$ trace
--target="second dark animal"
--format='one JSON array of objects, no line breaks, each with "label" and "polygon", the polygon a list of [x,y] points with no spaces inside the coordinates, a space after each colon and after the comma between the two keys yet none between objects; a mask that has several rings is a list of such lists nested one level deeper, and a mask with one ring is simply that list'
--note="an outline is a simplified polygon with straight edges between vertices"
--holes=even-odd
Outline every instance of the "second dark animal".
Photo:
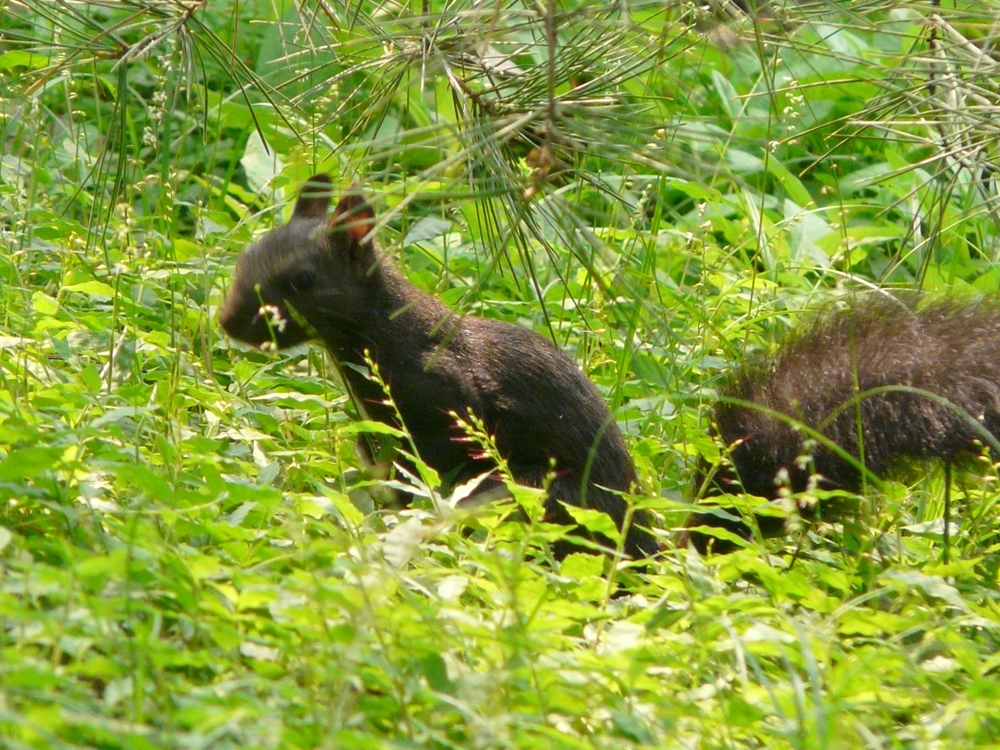
[{"label": "second dark animal", "polygon": [[[763,498],[777,498],[783,491],[804,492],[812,480],[819,489],[840,489],[855,493],[863,490],[862,465],[871,476],[882,478],[908,462],[938,459],[949,465],[982,452],[1000,437],[1000,306],[989,300],[928,299],[918,294],[865,294],[846,305],[831,306],[794,332],[772,351],[752,358],[734,370],[722,385],[714,412],[715,433],[731,450],[727,464],[701,474],[706,496],[743,492]],[[701,550],[731,551],[733,542],[698,530],[699,526],[722,528],[749,537],[750,529],[729,511],[707,510],[691,517],[686,537]],[[785,526],[779,518],[760,516],[755,520],[764,535],[781,535]],[[839,447],[851,460],[831,449],[815,435]]]},{"label": "second dark animal", "polygon": [[[309,179],[287,224],[270,232],[239,256],[235,277],[220,319],[226,333],[253,346],[285,348],[319,337],[328,348],[356,398],[371,418],[400,427],[379,386],[365,375],[365,351],[377,365],[421,458],[456,484],[492,469],[492,465],[456,426],[452,414],[466,415],[470,410],[485,424],[516,481],[539,488],[553,471],[546,510],[549,520],[572,524],[563,504],[593,508],[607,513],[621,530],[627,514],[621,493],[631,491],[637,478],[626,445],[599,392],[571,358],[538,334],[518,326],[485,318],[459,316],[408,281],[377,248],[373,238],[375,213],[360,195],[349,192],[328,216],[332,186],[326,174]],[[646,530],[645,514],[637,511],[625,533],[625,552],[636,559],[656,552],[659,544]]]}]

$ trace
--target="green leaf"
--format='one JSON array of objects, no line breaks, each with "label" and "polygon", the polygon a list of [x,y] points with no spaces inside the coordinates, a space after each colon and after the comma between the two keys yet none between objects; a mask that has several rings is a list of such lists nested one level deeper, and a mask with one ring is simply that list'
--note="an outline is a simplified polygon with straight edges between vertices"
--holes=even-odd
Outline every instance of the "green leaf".
[{"label": "green leaf", "polygon": [[272,186],[272,182],[284,169],[284,162],[276,153],[274,149],[266,144],[261,137],[259,132],[255,129],[250,134],[240,163],[245,170],[250,187],[256,192],[262,192],[267,188]]},{"label": "green leaf", "polygon": [[59,468],[64,450],[56,447],[31,447],[17,450],[9,454],[0,464],[0,480],[11,481],[33,478],[45,471]]},{"label": "green leaf", "polygon": [[34,54],[30,52],[18,50],[9,50],[0,55],[0,70],[8,70],[20,67],[32,69],[36,69],[43,68],[50,64],[50,60],[46,56]]},{"label": "green leaf", "polygon": [[69,285],[63,287],[63,291],[72,292],[78,292],[93,296],[112,298],[116,295],[113,288],[103,282],[92,280],[88,281]]}]

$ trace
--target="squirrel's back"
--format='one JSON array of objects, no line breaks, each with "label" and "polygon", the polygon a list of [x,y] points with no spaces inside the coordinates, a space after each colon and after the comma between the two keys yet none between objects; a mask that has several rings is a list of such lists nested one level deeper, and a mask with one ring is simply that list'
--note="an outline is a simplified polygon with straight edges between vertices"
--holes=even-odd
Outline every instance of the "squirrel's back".
[{"label": "squirrel's back", "polygon": [[[989,300],[930,299],[917,294],[899,295],[872,293],[829,307],[791,334],[776,349],[749,359],[734,371],[721,386],[714,416],[716,434],[731,451],[731,466],[718,468],[708,485],[707,494],[745,492],[762,497],[776,497],[780,485],[801,493],[814,476],[821,488],[862,489],[864,470],[879,478],[905,460],[953,460],[978,452],[1000,433],[1000,305]],[[823,442],[833,443],[855,460],[847,460]],[[690,525],[713,521],[698,514]],[[808,446],[811,431],[823,437]]]}]

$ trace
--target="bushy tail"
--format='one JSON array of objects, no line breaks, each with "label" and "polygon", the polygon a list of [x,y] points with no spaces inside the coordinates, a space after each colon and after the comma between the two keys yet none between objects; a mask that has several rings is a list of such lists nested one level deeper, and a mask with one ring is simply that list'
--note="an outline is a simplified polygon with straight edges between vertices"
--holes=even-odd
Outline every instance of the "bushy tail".
[{"label": "bushy tail", "polygon": [[[745,493],[772,498],[780,485],[801,493],[813,476],[819,487],[860,491],[866,471],[880,477],[901,461],[939,459],[949,462],[980,451],[1000,436],[1000,305],[991,301],[931,300],[915,294],[898,296],[881,293],[856,298],[850,303],[831,306],[769,353],[750,359],[732,374],[721,389],[715,412],[715,429],[722,442],[732,447],[731,466],[719,469],[707,481],[707,494]],[[739,526],[711,514],[695,514],[688,525],[726,526],[737,531]],[[711,538],[691,532],[690,539],[703,549]],[[804,443],[813,436],[817,441],[809,447]],[[800,460],[807,452],[813,460]]]}]

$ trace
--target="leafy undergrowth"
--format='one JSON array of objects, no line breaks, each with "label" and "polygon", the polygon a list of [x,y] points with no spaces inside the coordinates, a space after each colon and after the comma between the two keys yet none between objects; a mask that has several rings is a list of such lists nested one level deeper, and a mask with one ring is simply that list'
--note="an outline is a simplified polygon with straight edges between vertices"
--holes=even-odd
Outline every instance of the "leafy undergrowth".
[{"label": "leafy undergrowth", "polygon": [[[707,561],[671,548],[661,559],[614,571],[600,555],[574,554],[558,564],[547,557],[545,542],[555,532],[508,519],[504,507],[483,510],[465,524],[443,521],[428,509],[365,515],[348,495],[351,440],[338,437],[337,408],[315,378],[272,361],[257,367],[236,356],[228,372],[220,349],[213,374],[156,325],[128,343],[90,337],[59,353],[48,340],[5,340],[4,441],[12,447],[0,465],[4,493],[0,609],[4,623],[2,728],[8,747],[188,748],[437,747],[858,747],[881,735],[904,747],[993,739],[997,721],[995,572],[979,557],[941,566],[936,546],[915,535],[889,536],[875,549],[777,556],[755,548]],[[100,294],[68,293],[49,322],[80,320],[102,307]],[[115,347],[118,364],[103,377],[95,363]]]},{"label": "leafy undergrowth", "polygon": [[[4,625],[0,725],[7,747],[189,748],[436,747],[855,747],[885,741],[915,747],[994,740],[998,732],[996,554],[990,540],[989,497],[971,494],[949,566],[941,565],[940,527],[907,525],[887,510],[862,529],[827,529],[828,539],[804,537],[800,554],[774,546],[704,560],[674,546],[668,530],[664,556],[640,565],[613,565],[604,557],[580,553],[556,563],[546,549],[561,531],[523,522],[511,503],[466,516],[437,512],[426,498],[409,511],[378,511],[356,456],[346,405],[315,350],[283,358],[234,351],[212,331],[211,317],[192,292],[217,272],[198,261],[145,263],[75,275],[70,250],[36,261],[36,279],[57,278],[57,292],[30,291],[32,318],[9,326],[2,342],[2,569],[0,611]],[[680,522],[679,503],[646,499],[666,526]]]},{"label": "leafy undergrowth", "polygon": [[[930,17],[915,2],[892,9],[794,6],[733,31],[693,9],[636,8],[625,24],[592,3],[558,9],[558,66],[548,67],[543,20],[535,5],[510,4],[511,17],[454,13],[453,3],[435,3],[431,20],[383,5],[157,4],[0,3],[0,124],[0,744],[5,748],[778,748],[959,748],[1000,743],[997,497],[994,467],[985,464],[953,489],[953,525],[945,557],[941,471],[911,487],[889,484],[843,524],[800,528],[785,541],[752,542],[733,555],[702,558],[677,543],[695,462],[718,457],[704,407],[725,364],[766,343],[823,299],[885,283],[969,294],[997,289],[995,194],[989,171],[970,168],[990,158],[997,107],[988,52],[993,20],[975,4]],[[459,310],[533,326],[569,350],[606,396],[628,437],[642,482],[634,501],[649,509],[665,547],[661,557],[635,564],[580,552],[557,562],[548,550],[566,531],[540,524],[537,492],[476,511],[457,510],[409,476],[417,502],[399,511],[360,465],[354,443],[365,432],[318,347],[276,356],[236,349],[214,323],[237,250],[283,217],[300,181],[315,169],[330,170],[343,188],[359,173],[382,211],[381,238],[412,279]],[[926,81],[948,72],[949,98]],[[928,26],[949,46],[927,47]],[[506,87],[500,68],[524,84]]]}]

